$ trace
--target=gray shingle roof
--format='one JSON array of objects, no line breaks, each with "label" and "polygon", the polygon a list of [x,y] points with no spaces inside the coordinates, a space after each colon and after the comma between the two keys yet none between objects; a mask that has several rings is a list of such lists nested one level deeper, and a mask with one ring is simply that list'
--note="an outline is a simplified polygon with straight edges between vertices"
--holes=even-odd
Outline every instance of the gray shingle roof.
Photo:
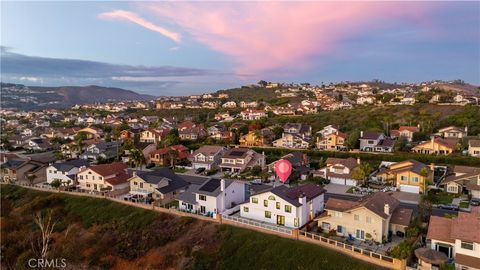
[{"label": "gray shingle roof", "polygon": [[79,168],[83,166],[87,167],[89,166],[89,162],[87,160],[81,159],[74,159],[76,160],[72,160],[60,163],[55,163],[51,165],[56,168],[58,170],[63,172],[67,172],[71,170],[73,168]]},{"label": "gray shingle roof", "polygon": [[160,192],[164,194],[180,189],[186,186],[188,186],[188,182],[183,179],[174,173],[174,172],[167,168],[161,168],[161,169],[154,171],[143,172],[139,171],[136,172],[136,176],[146,181],[147,183],[156,184],[163,180],[167,180],[169,185],[156,189]]}]

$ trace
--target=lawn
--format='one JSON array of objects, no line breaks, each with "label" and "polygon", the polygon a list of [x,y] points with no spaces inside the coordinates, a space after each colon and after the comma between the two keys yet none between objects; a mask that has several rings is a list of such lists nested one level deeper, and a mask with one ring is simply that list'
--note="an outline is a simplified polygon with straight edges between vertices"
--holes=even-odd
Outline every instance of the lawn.
[{"label": "lawn", "polygon": [[469,206],[469,201],[461,201],[459,205],[460,208],[468,208]]},{"label": "lawn", "polygon": [[428,193],[428,195],[426,197],[427,200],[434,204],[451,204],[453,199],[458,197],[458,195],[456,194],[446,193],[448,192],[435,190],[430,190]]}]

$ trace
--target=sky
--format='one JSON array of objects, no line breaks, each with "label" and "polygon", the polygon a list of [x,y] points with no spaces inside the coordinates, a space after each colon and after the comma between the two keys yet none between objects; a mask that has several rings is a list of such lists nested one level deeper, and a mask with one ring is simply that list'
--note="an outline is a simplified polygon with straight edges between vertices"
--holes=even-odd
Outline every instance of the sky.
[{"label": "sky", "polygon": [[262,80],[280,82],[307,82],[318,84],[323,82],[364,81],[378,79],[390,82],[419,82],[439,79],[446,80],[460,79],[480,86],[480,2],[370,2],[366,1],[348,2],[155,2],[90,2],[17,2],[1,1],[1,81],[30,85],[56,86],[65,85],[96,85],[118,87],[155,95],[185,95],[241,86]]}]

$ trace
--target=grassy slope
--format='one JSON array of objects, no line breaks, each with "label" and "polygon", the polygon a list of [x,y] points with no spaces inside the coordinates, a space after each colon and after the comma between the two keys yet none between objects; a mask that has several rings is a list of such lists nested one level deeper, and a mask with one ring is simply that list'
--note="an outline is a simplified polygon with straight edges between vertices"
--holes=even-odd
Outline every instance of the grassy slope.
[{"label": "grassy slope", "polygon": [[[165,215],[112,202],[106,200],[35,191],[17,187],[1,185],[2,204],[9,205],[2,208],[2,251],[6,256],[2,264],[14,260],[17,266],[22,264],[21,260],[31,256],[30,245],[3,246],[14,240],[19,241],[18,237],[31,237],[33,225],[27,216],[38,210],[53,207],[60,208],[63,219],[57,230],[59,235],[63,235],[67,227],[74,221],[79,222],[84,229],[76,229],[70,238],[57,238],[58,245],[53,248],[52,253],[61,256],[66,256],[73,263],[86,263],[90,268],[141,269],[148,267],[155,269],[163,269],[167,267],[197,269],[376,269],[376,267],[318,246],[230,226],[221,225]],[[8,221],[15,222],[14,218],[24,218],[21,226],[11,225]],[[141,232],[141,237],[137,237],[134,232]],[[156,227],[151,235],[150,227]],[[139,242],[148,242],[140,247]],[[152,242],[151,237],[159,238]],[[133,237],[137,241],[130,241]],[[135,250],[134,254],[129,249]]]}]

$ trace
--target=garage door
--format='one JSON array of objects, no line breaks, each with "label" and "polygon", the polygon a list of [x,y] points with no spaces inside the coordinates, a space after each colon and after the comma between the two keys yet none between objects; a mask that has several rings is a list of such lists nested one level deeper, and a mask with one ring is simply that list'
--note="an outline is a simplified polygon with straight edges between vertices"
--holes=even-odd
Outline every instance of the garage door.
[{"label": "garage door", "polygon": [[345,181],[344,179],[336,178],[330,178],[330,183],[336,184],[345,185]]},{"label": "garage door", "polygon": [[417,186],[404,185],[400,185],[400,191],[405,192],[414,193],[419,194],[419,187]]},{"label": "garage door", "polygon": [[356,181],[354,180],[346,180],[346,185],[351,186],[356,186]]}]

